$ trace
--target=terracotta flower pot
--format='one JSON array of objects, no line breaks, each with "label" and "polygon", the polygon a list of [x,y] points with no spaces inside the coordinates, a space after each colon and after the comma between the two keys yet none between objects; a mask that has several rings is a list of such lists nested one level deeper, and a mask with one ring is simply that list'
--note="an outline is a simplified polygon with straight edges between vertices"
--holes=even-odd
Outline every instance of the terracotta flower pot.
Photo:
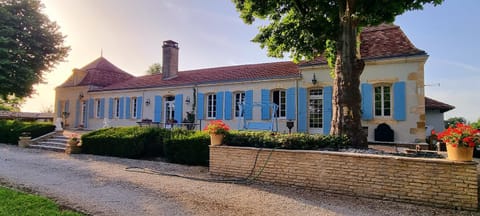
[{"label": "terracotta flower pot", "polygon": [[472,161],[473,159],[473,155],[474,147],[462,147],[457,145],[456,147],[453,147],[452,144],[447,144],[449,143],[446,144],[447,150],[448,160],[457,161]]},{"label": "terracotta flower pot", "polygon": [[222,144],[224,136],[223,134],[210,134],[211,141],[211,145],[213,146],[217,146]]}]

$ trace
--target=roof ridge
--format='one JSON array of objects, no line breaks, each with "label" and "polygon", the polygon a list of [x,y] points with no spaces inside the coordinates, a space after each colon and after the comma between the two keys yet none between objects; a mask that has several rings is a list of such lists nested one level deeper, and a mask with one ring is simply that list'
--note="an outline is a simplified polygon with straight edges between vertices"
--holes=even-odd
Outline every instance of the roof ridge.
[{"label": "roof ridge", "polygon": [[396,25],[392,23],[392,24],[383,23],[377,26],[367,26],[362,29],[361,33],[366,33],[370,32],[381,31],[391,29],[400,28],[400,26]]}]

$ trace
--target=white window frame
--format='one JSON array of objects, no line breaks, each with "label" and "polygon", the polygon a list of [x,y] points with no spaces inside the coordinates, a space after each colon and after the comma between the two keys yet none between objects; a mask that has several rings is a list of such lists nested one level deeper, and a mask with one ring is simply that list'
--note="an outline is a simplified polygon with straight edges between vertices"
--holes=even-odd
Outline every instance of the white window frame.
[{"label": "white window frame", "polygon": [[[382,84],[374,86],[373,99],[373,103],[374,113],[375,117],[391,117],[393,109],[392,108],[393,99],[392,96],[392,85],[390,84]],[[377,113],[377,89],[380,89],[380,98],[379,102],[380,113]],[[385,106],[386,99],[385,98],[387,95],[385,90],[388,86],[389,107]],[[390,114],[385,114],[388,109],[389,113]]]},{"label": "white window frame", "polygon": [[132,119],[136,119],[137,117],[137,106],[138,100],[137,102],[137,97],[131,97],[131,105],[130,109],[131,113],[131,117]]},{"label": "white window frame", "polygon": [[120,116],[120,99],[118,98],[114,98],[114,118],[119,118]]},{"label": "white window frame", "polygon": [[243,117],[244,113],[240,113],[240,104],[244,104],[245,100],[245,92],[234,92],[234,103],[233,107],[234,115],[235,118],[239,118]]},{"label": "white window frame", "polygon": [[98,99],[93,100],[96,102],[94,102],[95,110],[95,118],[100,119],[100,113],[101,105],[101,101],[102,100]]},{"label": "white window frame", "polygon": [[[277,118],[285,119],[286,117],[286,107],[287,109],[286,102],[286,90],[284,89],[276,89],[271,91],[272,98],[271,102],[274,103],[275,103],[276,99],[279,103],[278,104],[276,103],[278,106],[278,111],[277,109],[278,114]],[[275,92],[279,92],[277,98],[275,98]]]},{"label": "white window frame", "polygon": [[206,112],[207,110],[207,119],[215,119],[216,117],[216,108],[217,110],[216,103],[216,94],[208,94],[207,97]]}]

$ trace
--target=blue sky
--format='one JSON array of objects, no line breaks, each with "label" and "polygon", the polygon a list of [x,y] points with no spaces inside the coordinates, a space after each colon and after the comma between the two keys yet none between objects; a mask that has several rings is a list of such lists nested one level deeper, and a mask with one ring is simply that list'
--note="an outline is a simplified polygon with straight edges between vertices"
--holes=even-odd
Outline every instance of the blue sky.
[{"label": "blue sky", "polygon": [[[70,56],[47,75],[47,83],[36,86],[38,93],[23,106],[22,111],[39,111],[54,104],[54,88],[59,85],[70,75],[73,68],[80,68],[100,56],[101,50],[106,58],[124,70],[135,75],[144,75],[149,65],[155,62],[161,62],[161,45],[164,40],[178,41],[180,48],[179,64],[180,70],[275,61],[280,59],[268,58],[265,50],[260,49],[259,45],[250,41],[257,32],[257,27],[244,24],[230,1],[205,1],[183,0],[162,1],[152,0],[84,0],[80,1],[66,0],[42,0],[45,6],[44,12],[60,25],[62,32],[67,35],[66,44],[72,47]],[[425,66],[425,84],[430,85],[425,88],[427,96],[454,105],[456,109],[446,113],[446,117],[461,116],[475,122],[480,116],[480,112],[476,110],[480,105],[480,99],[477,95],[480,89],[480,61],[477,53],[480,48],[480,23],[480,16],[477,10],[480,6],[480,1],[476,0],[450,1],[436,7],[428,6],[422,11],[413,11],[397,17],[395,24],[399,25],[410,39],[417,47],[426,51],[430,56]]]}]

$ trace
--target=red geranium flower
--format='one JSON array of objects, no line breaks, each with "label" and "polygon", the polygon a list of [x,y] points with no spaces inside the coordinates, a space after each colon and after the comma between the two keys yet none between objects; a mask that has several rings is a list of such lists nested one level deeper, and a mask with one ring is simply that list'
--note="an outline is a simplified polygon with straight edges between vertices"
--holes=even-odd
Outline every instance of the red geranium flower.
[{"label": "red geranium flower", "polygon": [[457,123],[454,127],[450,127],[444,131],[438,134],[438,138],[448,144],[452,145],[452,147],[475,147],[476,145],[480,145],[480,136],[479,131],[472,128],[471,126],[462,124],[463,123]]}]

